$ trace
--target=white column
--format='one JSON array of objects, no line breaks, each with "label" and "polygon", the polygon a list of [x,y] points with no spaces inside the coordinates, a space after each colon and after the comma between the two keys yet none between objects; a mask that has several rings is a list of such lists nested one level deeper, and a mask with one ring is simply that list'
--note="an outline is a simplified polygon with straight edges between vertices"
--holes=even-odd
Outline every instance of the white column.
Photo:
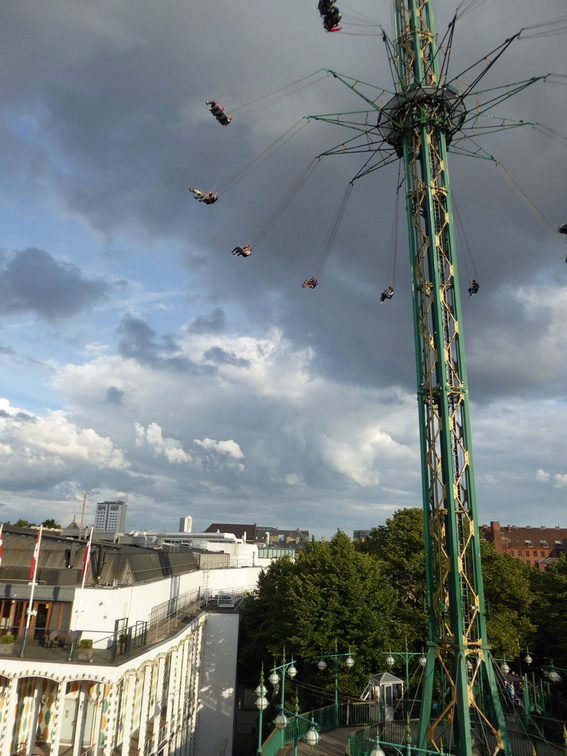
[{"label": "white column", "polygon": [[63,721],[62,713],[64,705],[67,683],[65,682],[59,682],[57,694],[52,710],[53,723],[52,726],[52,733],[53,733],[50,746],[50,756],[58,756],[62,725]]},{"label": "white column", "polygon": [[130,739],[132,731],[132,725],[133,711],[135,699],[136,687],[136,677],[135,673],[130,673],[123,679],[123,700],[121,709],[123,721],[123,736],[121,752],[121,756],[128,756],[130,744]]},{"label": "white column", "polygon": [[86,719],[88,700],[88,689],[89,683],[85,681],[82,681],[79,687],[77,701],[76,722],[74,732],[74,738],[72,756],[78,756],[82,753],[83,747],[84,731]]},{"label": "white column", "polygon": [[12,678],[9,682],[6,698],[3,704],[5,715],[3,719],[3,724],[0,733],[0,750],[1,756],[10,756],[11,753],[16,750],[16,743],[12,749],[13,730],[16,718],[18,678]]},{"label": "white column", "polygon": [[154,730],[152,746],[152,753],[157,753],[159,744],[161,737],[160,727],[161,713],[163,694],[163,684],[165,661],[165,656],[160,656],[158,660],[157,682],[156,686],[154,708]]},{"label": "white column", "polygon": [[105,734],[105,743],[103,751],[104,756],[112,756],[114,745],[115,732],[117,721],[117,710],[121,684],[121,680],[117,683],[112,685],[108,699],[109,709],[108,707],[107,724]]},{"label": "white column", "polygon": [[152,676],[152,665],[148,663],[143,667],[141,684],[143,685],[140,712],[139,739],[139,752],[140,756],[144,756],[145,752],[145,745],[147,726],[150,716],[149,708]]},{"label": "white column", "polygon": [[187,720],[186,716],[187,706],[187,682],[189,637],[186,635],[179,649],[180,655],[180,660],[179,669],[180,673],[178,687],[178,730],[179,734],[176,746],[180,755],[182,756],[186,753],[187,739]]}]

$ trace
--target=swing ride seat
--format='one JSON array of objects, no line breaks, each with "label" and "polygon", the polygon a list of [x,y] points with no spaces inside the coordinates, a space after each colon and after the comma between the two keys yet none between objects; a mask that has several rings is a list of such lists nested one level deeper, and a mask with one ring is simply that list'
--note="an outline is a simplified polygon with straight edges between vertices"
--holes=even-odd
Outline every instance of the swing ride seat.
[{"label": "swing ride seat", "polygon": [[252,248],[248,245],[243,246],[236,246],[232,251],[233,256],[249,257],[252,253]]},{"label": "swing ride seat", "polygon": [[313,289],[317,287],[318,285],[318,280],[314,277],[310,277],[305,280],[302,285],[302,288],[309,288]]}]

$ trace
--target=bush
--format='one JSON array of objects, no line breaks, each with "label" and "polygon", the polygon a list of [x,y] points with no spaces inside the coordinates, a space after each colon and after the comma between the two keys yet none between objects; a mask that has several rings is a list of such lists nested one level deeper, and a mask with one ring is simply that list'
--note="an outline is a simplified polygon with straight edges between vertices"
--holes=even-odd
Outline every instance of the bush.
[{"label": "bush", "polygon": [[0,635],[0,644],[5,644],[5,645],[14,643],[15,641],[15,637],[14,635],[10,633],[5,633],[7,634]]},{"label": "bush", "polygon": [[93,640],[91,639],[83,639],[79,641],[79,648],[85,649],[89,649],[92,648],[93,644]]}]

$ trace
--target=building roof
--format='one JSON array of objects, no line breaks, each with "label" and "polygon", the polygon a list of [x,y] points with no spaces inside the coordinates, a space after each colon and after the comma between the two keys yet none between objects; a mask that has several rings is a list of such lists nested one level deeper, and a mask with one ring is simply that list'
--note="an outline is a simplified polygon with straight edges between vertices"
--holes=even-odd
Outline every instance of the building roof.
[{"label": "building roof", "polygon": [[219,532],[224,533],[232,533],[238,538],[249,541],[255,541],[257,528],[256,524],[213,523],[203,532],[208,533],[215,533]]},{"label": "building roof", "polygon": [[[168,576],[184,574],[198,569],[196,558],[191,551],[169,552],[144,547],[100,542],[93,538],[87,584],[118,585],[131,585],[161,579]],[[48,585],[75,585],[81,583],[81,573],[87,540],[79,541],[43,532],[38,569],[38,581]],[[0,581],[4,583],[17,581],[28,582],[32,557],[37,535],[36,530],[5,526],[3,534],[3,554]]]},{"label": "building roof", "polygon": [[489,525],[482,525],[481,529],[485,535],[489,540],[496,539],[506,543],[506,547],[514,549],[531,548],[563,548],[563,542],[567,537],[567,528],[562,528],[558,526],[550,528],[543,526],[539,527],[508,525],[501,525],[497,522],[493,522]]}]

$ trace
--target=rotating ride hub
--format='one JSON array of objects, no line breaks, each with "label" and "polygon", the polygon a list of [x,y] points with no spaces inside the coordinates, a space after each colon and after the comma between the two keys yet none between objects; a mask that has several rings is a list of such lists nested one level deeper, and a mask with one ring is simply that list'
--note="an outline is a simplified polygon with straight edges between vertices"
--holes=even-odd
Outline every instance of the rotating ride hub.
[{"label": "rotating ride hub", "polygon": [[459,131],[467,115],[462,99],[457,90],[449,86],[420,86],[395,95],[381,110],[377,125],[378,130],[383,139],[395,148],[399,158],[403,157],[403,140],[411,133],[424,126],[444,133],[447,146],[451,143],[453,135]]}]

